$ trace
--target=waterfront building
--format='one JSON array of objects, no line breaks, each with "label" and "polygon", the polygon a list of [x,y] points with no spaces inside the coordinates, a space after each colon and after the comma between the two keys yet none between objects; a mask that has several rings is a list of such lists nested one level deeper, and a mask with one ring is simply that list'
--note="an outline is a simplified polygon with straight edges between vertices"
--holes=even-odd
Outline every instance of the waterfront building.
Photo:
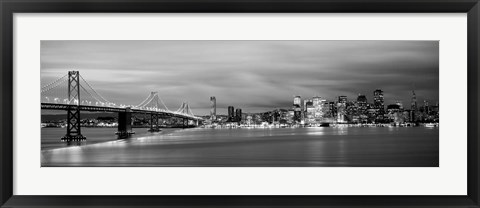
[{"label": "waterfront building", "polygon": [[247,121],[248,116],[249,118],[249,114],[243,113],[241,115],[241,120],[240,120],[242,123],[246,123]]},{"label": "waterfront building", "polygon": [[417,104],[416,95],[414,91],[412,89],[412,93],[411,106],[411,110],[415,110],[416,112],[417,108]]},{"label": "waterfront building", "polygon": [[412,91],[411,107],[410,110],[410,122],[416,122],[417,112],[417,104],[416,95],[413,89]]},{"label": "waterfront building", "polygon": [[361,104],[365,104],[366,106],[367,102],[367,99],[365,95],[361,94],[359,94],[357,98],[357,103]]},{"label": "waterfront building", "polygon": [[294,121],[299,122],[303,121],[302,120],[302,113],[300,108],[295,108],[294,111]]},{"label": "waterfront building", "polygon": [[272,120],[271,112],[265,112],[261,114],[261,118],[262,122],[271,122]]},{"label": "waterfront building", "polygon": [[366,111],[368,104],[366,96],[362,94],[359,94],[357,98],[357,103],[356,101],[357,106],[361,113],[364,113],[361,111]]},{"label": "waterfront building", "polygon": [[378,109],[372,108],[368,108],[366,114],[368,122],[369,123],[375,123],[377,119],[378,111]]},{"label": "waterfront building", "polygon": [[410,117],[411,113],[410,111],[412,110],[404,110],[403,113],[403,117],[405,122],[407,122],[411,121]]},{"label": "waterfront building", "polygon": [[397,114],[401,112],[400,107],[399,105],[395,104],[391,104],[387,106],[387,118],[388,118],[390,122],[394,122],[394,120],[398,120],[398,116],[400,116]]},{"label": "waterfront building", "polygon": [[327,108],[328,110],[328,106],[329,105],[325,106],[326,100],[321,98],[322,97],[315,97],[311,100],[313,100],[313,106],[315,110],[314,113],[314,115],[316,123],[324,122],[323,121],[324,119],[326,114]]},{"label": "waterfront building", "polygon": [[376,89],[373,94],[374,94],[374,99],[373,97],[374,102],[373,105],[376,110],[377,108],[376,121],[376,122],[383,123],[385,118],[385,111],[384,100],[383,91],[379,89]]},{"label": "waterfront building", "polygon": [[235,120],[233,121],[240,122],[241,122],[242,118],[242,110],[239,108],[237,108],[235,112]]},{"label": "waterfront building", "polygon": [[263,120],[262,119],[262,114],[254,114],[253,117],[254,124],[261,124]]},{"label": "waterfront building", "polygon": [[329,122],[329,123],[333,122],[334,119],[333,114],[333,108],[331,107],[335,104],[333,102],[329,102],[325,100],[324,102],[323,100],[322,111],[323,115],[322,116],[322,122]]},{"label": "waterfront building", "polygon": [[313,100],[311,99],[305,99],[303,103],[302,110],[302,121],[303,119],[306,123],[308,120],[308,115],[309,117],[308,113],[309,114],[307,110],[309,110],[306,108],[311,108],[313,105]]},{"label": "waterfront building", "polygon": [[332,118],[335,118],[336,114],[336,107],[335,102],[331,101],[327,103],[329,104],[328,109],[330,113],[330,115],[328,115]]},{"label": "waterfront building", "polygon": [[294,121],[298,122],[302,121],[303,115],[302,111],[301,98],[300,96],[295,96],[294,99],[293,107],[294,113]]},{"label": "waterfront building", "polygon": [[232,106],[228,106],[228,122],[232,122],[235,121],[235,114],[234,107]]},{"label": "waterfront building", "polygon": [[400,107],[400,110],[403,110],[404,109],[403,104],[402,102],[397,100],[397,101],[394,103]]},{"label": "waterfront building", "polygon": [[294,97],[294,101],[293,105],[296,107],[300,107],[301,109],[301,96],[296,96]]},{"label": "waterfront building", "polygon": [[424,100],[424,109],[426,114],[428,115],[430,112],[429,104],[427,100]]},{"label": "waterfront building", "polygon": [[319,106],[321,101],[321,97],[317,96],[314,96],[312,99],[312,104],[314,107]]},{"label": "waterfront building", "polygon": [[280,124],[284,124],[288,123],[288,110],[284,109],[279,109],[280,116],[279,119]]},{"label": "waterfront building", "polygon": [[362,94],[359,94],[357,98],[357,100],[356,104],[357,108],[358,122],[361,123],[366,123],[368,118],[367,113],[368,112],[366,112],[369,107],[368,101],[366,96]]},{"label": "waterfront building", "polygon": [[294,123],[294,111],[293,109],[289,109],[287,113],[287,123],[292,124]]},{"label": "waterfront building", "polygon": [[311,99],[305,99],[302,107],[305,112],[307,111],[307,105],[313,105],[313,100]]},{"label": "waterfront building", "polygon": [[345,123],[347,121],[346,118],[346,110],[347,97],[345,96],[340,96],[338,97],[337,110],[337,122],[341,123]]},{"label": "waterfront building", "polygon": [[430,115],[433,117],[431,117],[433,122],[439,122],[439,108],[438,101],[435,106],[432,106],[430,110]]},{"label": "waterfront building", "polygon": [[350,101],[352,102],[347,102],[346,107],[346,113],[347,121],[354,123],[358,123],[359,122],[358,105],[356,101]]},{"label": "waterfront building", "polygon": [[253,116],[251,115],[246,115],[245,120],[246,118],[246,124],[249,126],[254,124],[253,120]]},{"label": "waterfront building", "polygon": [[212,121],[216,120],[216,98],[213,96],[210,97],[211,105],[210,114],[210,118]]},{"label": "waterfront building", "polygon": [[384,112],[385,110],[384,104],[384,100],[383,91],[379,89],[376,89],[374,92],[374,108],[379,109],[379,112],[380,114]]},{"label": "waterfront building", "polygon": [[315,112],[315,108],[313,104],[313,100],[309,100],[309,101],[305,103],[305,120],[304,118],[305,123],[310,124],[315,122],[315,118],[314,116]]}]

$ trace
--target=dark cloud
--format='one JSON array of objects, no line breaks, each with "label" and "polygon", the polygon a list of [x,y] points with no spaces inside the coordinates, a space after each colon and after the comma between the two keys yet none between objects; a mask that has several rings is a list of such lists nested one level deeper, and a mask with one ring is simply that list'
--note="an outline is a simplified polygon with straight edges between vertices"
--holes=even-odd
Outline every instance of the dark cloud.
[{"label": "dark cloud", "polygon": [[188,101],[196,114],[208,114],[209,96],[216,96],[220,114],[225,112],[224,107],[231,105],[253,112],[260,111],[275,107],[288,107],[293,101],[293,95],[300,95],[304,98],[320,96],[333,101],[340,95],[345,95],[354,100],[358,94],[366,94],[370,102],[374,89],[384,89],[387,104],[399,100],[408,106],[412,89],[416,89],[418,100],[427,99],[431,102],[437,102],[439,94],[439,41],[41,41],[41,73],[42,85],[48,83],[74,69],[79,70],[83,77],[89,81],[99,93],[111,101],[126,104],[138,104],[152,91],[158,91],[169,108],[176,109],[182,101]]}]

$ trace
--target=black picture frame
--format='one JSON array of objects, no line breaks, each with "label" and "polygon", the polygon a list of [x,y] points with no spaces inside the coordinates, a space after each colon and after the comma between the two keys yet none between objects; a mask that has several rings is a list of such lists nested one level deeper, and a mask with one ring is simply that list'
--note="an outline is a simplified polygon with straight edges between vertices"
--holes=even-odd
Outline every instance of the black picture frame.
[{"label": "black picture frame", "polygon": [[[479,132],[478,123],[479,113],[478,109],[479,93],[479,35],[480,5],[478,0],[344,0],[183,0],[82,0],[0,0],[1,18],[1,53],[0,58],[1,66],[0,115],[1,119],[0,138],[0,204],[4,207],[110,207],[118,206],[123,207],[373,207],[480,207],[479,182]],[[320,196],[90,196],[86,195],[78,196],[35,196],[13,195],[13,136],[13,94],[13,13],[116,13],[118,12],[135,13],[152,13],[156,12],[175,13],[207,13],[314,13],[318,12],[341,13],[468,13],[468,24],[468,148],[468,194],[464,196],[329,196],[324,195]]]}]

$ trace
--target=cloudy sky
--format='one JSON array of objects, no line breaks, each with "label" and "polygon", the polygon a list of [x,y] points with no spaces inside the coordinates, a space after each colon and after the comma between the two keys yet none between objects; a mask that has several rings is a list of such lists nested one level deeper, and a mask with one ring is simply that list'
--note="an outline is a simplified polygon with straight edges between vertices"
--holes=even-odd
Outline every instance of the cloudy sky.
[{"label": "cloudy sky", "polygon": [[305,98],[320,96],[328,100],[337,100],[338,95],[346,95],[350,101],[356,98],[358,94],[366,94],[369,102],[372,102],[374,89],[383,89],[386,105],[400,100],[406,106],[410,106],[411,90],[415,90],[418,101],[428,100],[433,104],[438,101],[439,91],[439,43],[435,41],[41,41],[41,76],[42,86],[64,75],[70,70],[77,70],[102,95],[111,102],[136,105],[145,99],[151,91],[158,91],[162,99],[170,109],[177,109],[183,101],[188,101],[194,113],[199,115],[208,114],[210,102],[209,97],[214,95],[217,99],[217,114],[226,114],[226,107],[230,105],[243,109],[243,112],[257,112],[291,106],[295,95],[299,95]]}]

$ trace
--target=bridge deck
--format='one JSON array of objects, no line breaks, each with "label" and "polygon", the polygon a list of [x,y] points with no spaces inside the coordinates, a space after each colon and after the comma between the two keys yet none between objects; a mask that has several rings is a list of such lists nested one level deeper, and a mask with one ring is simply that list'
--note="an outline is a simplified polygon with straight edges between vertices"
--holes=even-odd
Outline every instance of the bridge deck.
[{"label": "bridge deck", "polygon": [[[77,105],[65,104],[51,103],[41,103],[41,109],[52,110],[67,110],[72,107],[76,107],[80,108],[81,111],[98,112],[126,112],[127,108],[114,107],[104,106],[99,106]],[[139,109],[131,108],[131,112],[133,113],[154,114],[155,114],[168,117],[174,117],[187,119],[198,120],[203,120],[202,118],[185,115],[180,114],[173,112],[155,111],[151,110]]]}]

